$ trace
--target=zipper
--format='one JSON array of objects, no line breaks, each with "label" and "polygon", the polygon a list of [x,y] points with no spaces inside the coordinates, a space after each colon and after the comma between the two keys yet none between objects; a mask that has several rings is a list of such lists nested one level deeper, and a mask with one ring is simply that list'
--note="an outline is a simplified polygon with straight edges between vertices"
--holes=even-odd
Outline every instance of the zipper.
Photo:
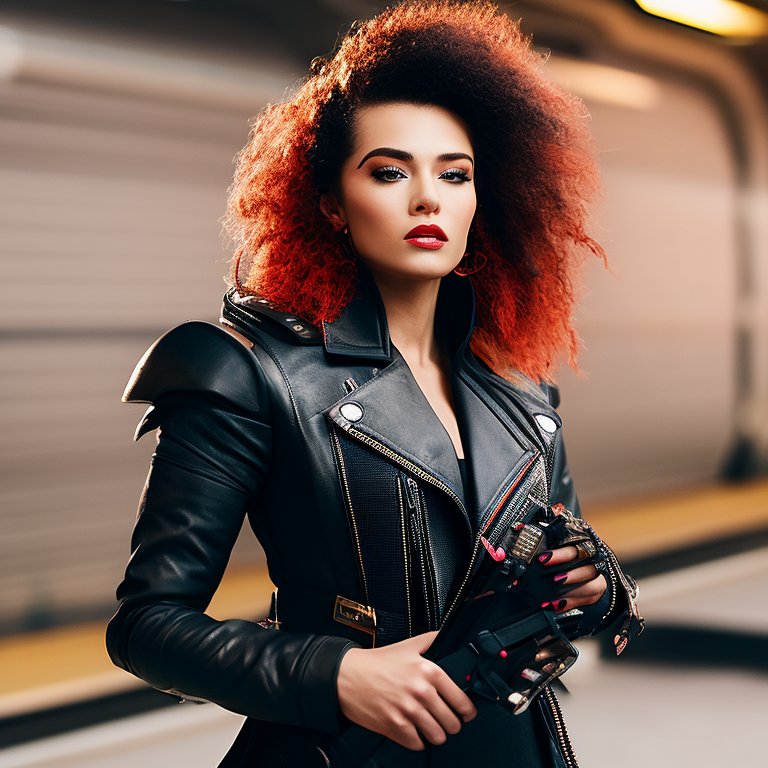
[{"label": "zipper", "polygon": [[435,565],[435,561],[431,549],[431,541],[428,532],[426,513],[426,502],[421,489],[413,480],[413,484],[416,491],[421,517],[422,529],[424,533],[424,540],[425,556],[428,569],[426,574],[428,578],[431,590],[432,612],[432,624],[431,629],[439,629],[441,624],[440,617],[440,606],[438,584]]},{"label": "zipper", "polygon": [[333,449],[337,462],[343,493],[352,530],[364,595],[366,604],[369,602],[367,583],[362,556],[358,528],[353,508],[347,475],[339,438],[335,430],[331,429],[330,431]]},{"label": "zipper", "polygon": [[[513,494],[519,487],[530,469],[541,455],[538,451],[526,464],[511,483],[480,532],[476,536],[469,565],[457,593],[442,616],[441,627],[445,623],[462,600],[482,549],[481,538],[488,530],[499,513],[512,496],[513,503],[518,498],[518,494]],[[407,470],[412,474],[446,493],[456,504],[468,520],[469,519],[467,511],[462,501],[452,489],[436,477],[430,474],[378,441],[350,425],[344,431]],[[514,515],[504,514],[499,520],[511,523]],[[334,434],[339,451],[338,436]],[[507,508],[514,509],[514,503]]]},{"label": "zipper", "polygon": [[393,451],[383,444],[351,426],[344,431],[378,451],[395,463],[405,468],[412,474],[445,492],[457,505],[468,519],[468,513],[461,499],[449,486],[400,455]]},{"label": "zipper", "polygon": [[[481,551],[481,537],[485,535],[498,516],[498,522],[512,524],[515,514],[499,514],[504,506],[509,510],[516,508],[514,502],[522,495],[529,492],[520,485],[541,455],[538,451],[525,465],[510,485],[476,537],[470,563],[457,593],[445,612],[441,625],[445,623],[462,600]],[[353,427],[349,427],[346,431],[351,435],[417,476],[446,493],[457,505],[466,516],[467,512],[461,500],[446,484],[379,442]],[[559,749],[568,768],[580,768],[567,731],[558,701],[550,686],[546,686],[543,691],[543,696],[551,713],[555,727]],[[334,443],[343,473],[343,464],[338,436],[333,430]],[[354,519],[352,515],[354,533],[356,540],[359,558],[359,543]],[[351,512],[351,504],[344,476],[345,490]],[[545,490],[549,491],[545,465]],[[412,482],[418,493],[418,487],[412,478],[406,478]],[[408,483],[406,483],[406,498],[408,495]],[[497,523],[495,530],[501,528]],[[411,595],[407,590],[408,600]]]},{"label": "zipper", "polygon": [[[482,529],[476,537],[469,565],[459,589],[443,617],[443,625],[447,621],[463,598],[468,584],[474,571],[479,555],[483,551],[481,539],[489,529],[495,519],[508,500],[512,497],[508,509],[514,509],[513,502],[518,498],[518,494],[513,492],[519,487],[533,464],[540,455],[538,453],[529,460],[504,494]],[[509,518],[511,523],[512,515],[501,515],[500,520],[505,521]]]},{"label": "zipper", "polygon": [[419,559],[422,585],[426,608],[428,631],[437,629],[439,625],[439,601],[436,588],[436,577],[434,571],[434,564],[429,543],[428,529],[426,524],[425,505],[421,496],[419,487],[414,479],[401,473],[404,485],[408,511],[409,526],[414,542],[414,549]]},{"label": "zipper", "polygon": [[401,514],[401,531],[406,597],[406,610],[408,626],[408,637],[412,637],[411,593],[410,590],[410,582],[411,578],[407,528],[408,524],[403,495],[402,483],[398,481],[397,485],[398,501]]},{"label": "zipper", "polygon": [[544,700],[549,708],[555,727],[559,749],[566,765],[566,768],[578,768],[579,764],[571,741],[567,730],[559,703],[551,686],[548,685],[543,688],[542,695]]}]

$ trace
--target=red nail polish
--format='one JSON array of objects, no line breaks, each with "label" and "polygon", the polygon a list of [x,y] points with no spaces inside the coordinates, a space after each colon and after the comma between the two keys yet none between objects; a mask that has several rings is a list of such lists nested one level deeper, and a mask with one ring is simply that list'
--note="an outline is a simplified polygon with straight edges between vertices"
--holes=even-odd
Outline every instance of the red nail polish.
[{"label": "red nail polish", "polygon": [[553,555],[553,551],[549,551],[541,554],[538,558],[540,563],[546,563],[551,559]]},{"label": "red nail polish", "polygon": [[502,649],[499,653],[499,654],[502,658],[506,658],[508,654],[506,650]]},{"label": "red nail polish", "polygon": [[541,604],[541,608],[544,609],[551,605],[551,602],[547,601],[548,602],[544,602]]},{"label": "red nail polish", "polygon": [[554,581],[557,582],[565,581],[567,578],[567,574],[560,574],[554,577]]},{"label": "red nail polish", "polygon": [[481,537],[481,542],[484,547],[495,561],[499,562],[505,559],[506,555],[505,550],[501,547],[494,549],[492,545],[484,538],[486,537]]}]

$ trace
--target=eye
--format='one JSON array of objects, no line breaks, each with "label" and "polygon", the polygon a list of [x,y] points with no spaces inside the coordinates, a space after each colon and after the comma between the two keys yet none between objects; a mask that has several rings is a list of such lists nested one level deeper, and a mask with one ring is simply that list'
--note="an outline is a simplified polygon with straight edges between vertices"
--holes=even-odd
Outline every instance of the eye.
[{"label": "eye", "polygon": [[406,174],[399,168],[395,166],[385,166],[372,171],[371,174],[377,181],[381,181],[391,183],[403,178],[407,178]]},{"label": "eye", "polygon": [[464,183],[472,180],[469,174],[466,170],[458,168],[455,168],[444,171],[439,178],[444,179],[453,183]]}]

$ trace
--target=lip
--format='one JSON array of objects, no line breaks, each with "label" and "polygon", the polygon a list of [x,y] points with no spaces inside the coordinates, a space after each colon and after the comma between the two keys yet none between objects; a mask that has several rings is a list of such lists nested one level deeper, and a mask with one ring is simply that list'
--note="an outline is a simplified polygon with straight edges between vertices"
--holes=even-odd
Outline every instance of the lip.
[{"label": "lip", "polygon": [[431,223],[430,225],[419,225],[406,234],[404,240],[418,247],[430,249],[438,249],[443,247],[448,238],[440,227]]}]

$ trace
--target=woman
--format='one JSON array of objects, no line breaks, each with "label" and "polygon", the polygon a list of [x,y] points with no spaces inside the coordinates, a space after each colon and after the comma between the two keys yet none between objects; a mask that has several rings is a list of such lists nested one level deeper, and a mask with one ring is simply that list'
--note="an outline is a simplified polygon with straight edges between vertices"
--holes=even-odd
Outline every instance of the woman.
[{"label": "woman", "polygon": [[[580,250],[600,248],[585,234],[586,204],[597,185],[580,105],[539,76],[540,61],[514,25],[487,2],[458,4],[438,1],[398,5],[349,33],[330,60],[318,62],[291,101],[270,107],[260,116],[238,162],[226,220],[236,245],[231,289],[224,298],[223,327],[186,322],[157,341],[138,366],[123,399],[153,403],[136,436],[159,427],[159,438],[134,531],[133,554],[118,593],[122,605],[108,628],[108,648],[115,663],[165,691],[212,701],[249,718],[222,766],[339,765],[334,739],[353,724],[389,738],[389,764],[451,766],[482,760],[497,766],[575,765],[558,713],[541,700],[521,715],[469,696],[424,654],[447,619],[460,611],[484,541],[511,508],[522,472],[539,471],[538,494],[579,513],[548,388],[530,380],[549,380],[562,353],[574,361],[578,341],[570,322]],[[245,514],[264,549],[278,599],[268,622],[216,621],[203,614],[220,580]],[[575,546],[543,552],[539,568],[553,578],[545,609],[578,617],[576,634],[594,633],[628,608],[617,580],[579,563]]]}]

